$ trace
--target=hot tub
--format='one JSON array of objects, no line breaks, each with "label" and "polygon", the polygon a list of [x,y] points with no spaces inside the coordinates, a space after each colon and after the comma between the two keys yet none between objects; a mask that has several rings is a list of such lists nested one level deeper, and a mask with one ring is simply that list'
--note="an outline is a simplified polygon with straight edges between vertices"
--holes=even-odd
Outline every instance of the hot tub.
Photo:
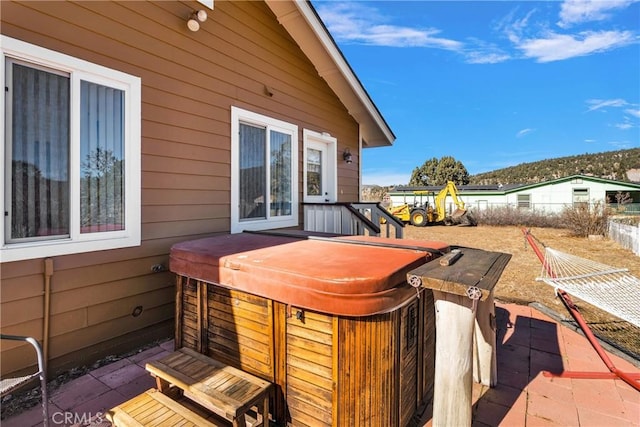
[{"label": "hot tub", "polygon": [[432,398],[435,336],[432,292],[411,287],[406,281],[407,273],[449,249],[445,243],[356,236],[325,238],[310,236],[241,233],[201,239],[176,244],[171,249],[170,268],[177,276],[176,299],[176,347],[186,346],[261,377],[276,384],[270,412],[277,421],[300,425],[329,425],[404,426]]}]

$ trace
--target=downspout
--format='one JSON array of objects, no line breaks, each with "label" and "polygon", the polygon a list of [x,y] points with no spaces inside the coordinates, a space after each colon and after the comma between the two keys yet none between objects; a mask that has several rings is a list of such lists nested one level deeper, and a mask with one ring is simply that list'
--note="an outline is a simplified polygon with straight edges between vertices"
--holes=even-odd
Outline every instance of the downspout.
[{"label": "downspout", "polygon": [[46,374],[48,365],[49,345],[50,308],[51,286],[51,278],[54,274],[53,259],[47,257],[44,261],[44,295],[43,318],[43,351],[45,367],[45,376]]}]

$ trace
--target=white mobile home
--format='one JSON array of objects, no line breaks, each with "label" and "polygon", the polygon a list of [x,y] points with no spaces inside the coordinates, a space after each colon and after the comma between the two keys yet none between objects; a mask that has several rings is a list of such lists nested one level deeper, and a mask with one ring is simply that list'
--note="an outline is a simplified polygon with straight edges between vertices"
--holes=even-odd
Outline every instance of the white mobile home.
[{"label": "white mobile home", "polygon": [[[583,175],[573,175],[564,178],[532,184],[484,185],[474,185],[458,186],[458,196],[467,208],[474,210],[503,207],[515,207],[525,209],[534,209],[547,212],[560,212],[563,208],[579,203],[592,203],[601,202],[609,204],[616,204],[618,193],[628,195],[628,202],[636,206],[640,205],[640,183],[631,183],[612,180]],[[394,206],[404,203],[415,204],[421,204],[425,202],[433,203],[433,196],[443,188],[436,186],[425,187],[396,187],[389,195]],[[455,208],[455,204],[449,195],[446,201],[447,210],[451,213]]]}]

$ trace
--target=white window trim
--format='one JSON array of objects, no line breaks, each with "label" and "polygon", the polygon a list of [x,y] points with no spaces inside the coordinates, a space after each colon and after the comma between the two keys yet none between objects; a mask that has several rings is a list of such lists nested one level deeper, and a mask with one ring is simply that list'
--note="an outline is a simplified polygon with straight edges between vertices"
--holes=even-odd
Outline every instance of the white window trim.
[{"label": "white window trim", "polygon": [[[298,183],[299,179],[298,170],[298,126],[290,123],[232,106],[231,111],[231,205],[230,212],[231,216],[230,233],[238,233],[246,230],[251,231],[275,228],[294,227],[299,225],[299,202]],[[292,177],[292,215],[275,217],[264,219],[239,220],[239,126],[240,122],[264,126],[268,129],[272,129],[291,134],[292,141],[292,165],[291,169]]]},{"label": "white window trim", "polygon": [[582,205],[590,203],[590,196],[591,190],[587,187],[583,187],[579,188],[572,188],[572,205],[574,206],[578,205]]},{"label": "white window trim", "polygon": [[[0,79],[5,85],[5,57],[9,57],[69,73],[71,77],[71,131],[70,164],[78,167],[71,167],[70,182],[70,196],[72,200],[70,215],[70,237],[65,239],[42,240],[22,243],[5,244],[5,223],[0,228],[0,262],[7,262],[112,249],[139,246],[141,242],[141,78],[131,75],[48,49],[5,36],[0,36],[1,65]],[[125,108],[127,112],[125,119],[125,230],[108,232],[80,234],[79,217],[79,201],[79,186],[79,126],[77,118],[79,113],[79,85],[80,79],[120,89],[125,92]],[[0,101],[0,133],[4,141],[0,153],[0,164],[5,166],[5,90]],[[6,198],[9,184],[3,172],[0,188],[0,202],[3,214],[7,209]]]},{"label": "white window trim", "polygon": [[[516,207],[519,209],[531,209],[531,194],[529,193],[520,193],[516,195]],[[521,197],[523,198],[521,201]],[[521,205],[522,202],[522,207]]]},{"label": "white window trim", "polygon": [[[303,201],[309,203],[333,203],[337,201],[337,139],[326,133],[321,133],[306,129],[303,129],[303,143],[304,147],[303,152]],[[307,148],[313,148],[315,147],[320,149],[327,155],[323,158],[322,171],[326,183],[328,195],[314,196],[307,195]]]}]

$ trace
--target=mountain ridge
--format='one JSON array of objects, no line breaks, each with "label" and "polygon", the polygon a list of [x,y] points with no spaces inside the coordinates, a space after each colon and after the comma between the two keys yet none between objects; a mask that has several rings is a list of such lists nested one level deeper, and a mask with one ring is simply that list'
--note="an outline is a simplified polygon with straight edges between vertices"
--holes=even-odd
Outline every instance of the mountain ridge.
[{"label": "mountain ridge", "polygon": [[471,175],[469,184],[487,185],[492,184],[527,184],[547,181],[573,175],[580,174],[626,182],[640,182],[640,148],[629,149],[561,157],[533,162],[523,163],[518,165],[479,174]]}]

